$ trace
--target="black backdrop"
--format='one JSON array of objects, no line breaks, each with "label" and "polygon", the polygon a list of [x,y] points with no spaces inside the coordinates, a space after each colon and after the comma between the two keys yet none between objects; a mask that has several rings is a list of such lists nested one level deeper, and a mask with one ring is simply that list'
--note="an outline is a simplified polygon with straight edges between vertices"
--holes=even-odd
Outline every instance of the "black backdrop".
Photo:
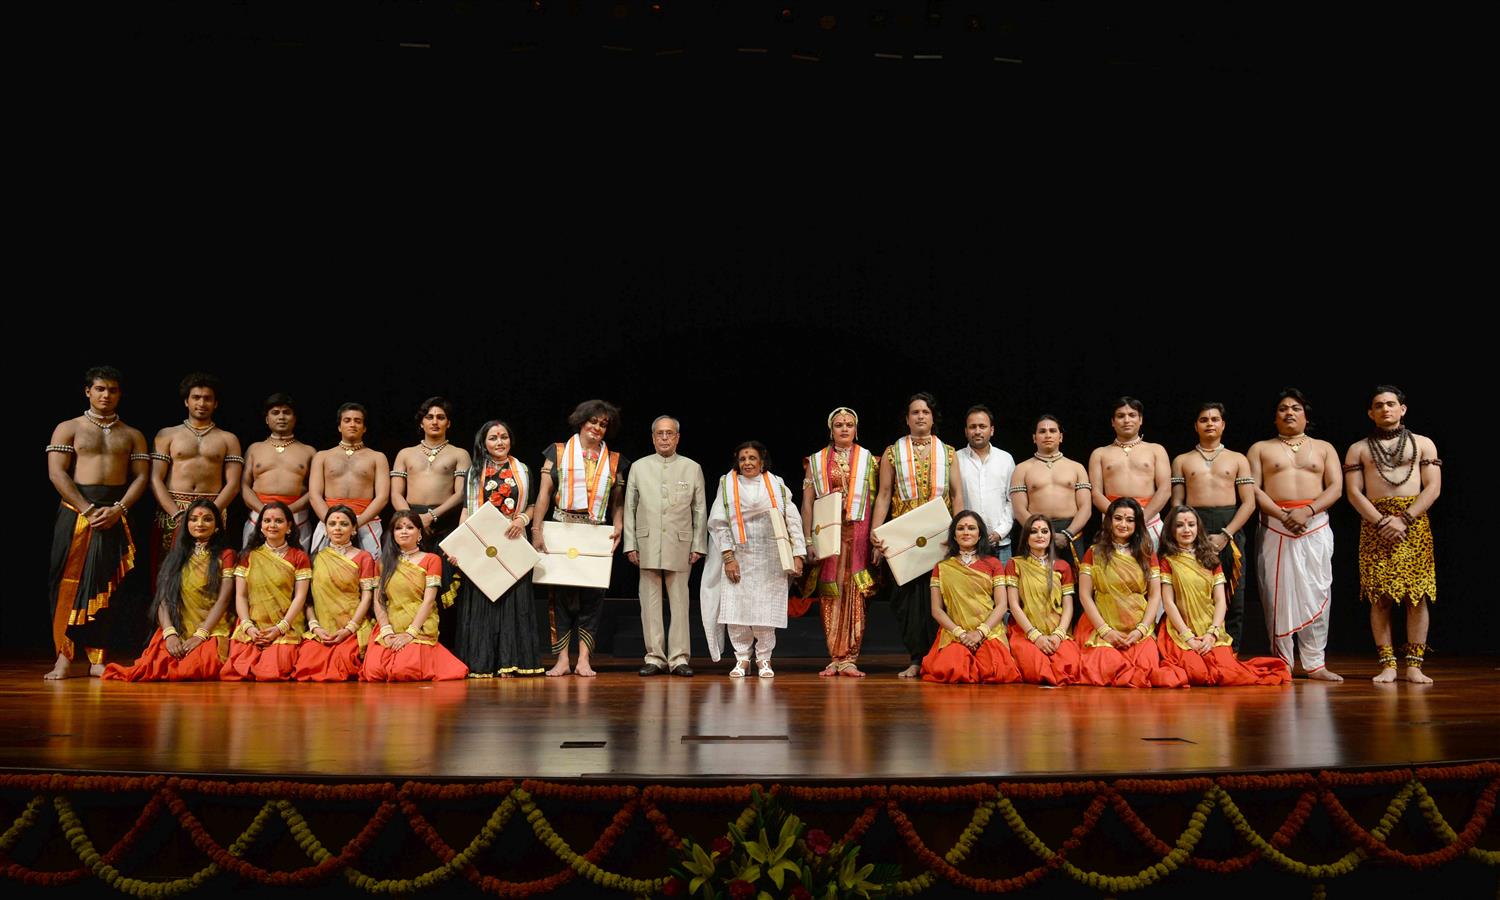
[{"label": "black backdrop", "polygon": [[[334,409],[343,400],[358,400],[370,408],[369,444],[390,456],[418,438],[412,414],[424,396],[444,393],[457,404],[452,440],[467,447],[479,422],[492,416],[508,419],[524,459],[538,461],[544,444],[566,436],[565,416],[580,399],[599,395],[623,407],[624,429],[614,445],[632,459],[651,452],[647,424],[659,413],[683,420],[682,452],[702,462],[710,479],[727,469],[732,445],[752,437],[769,444],[773,471],[800,485],[799,457],[822,445],[827,410],[845,404],[860,411],[862,444],[879,449],[901,433],[904,399],[924,389],[939,397],[942,439],[959,447],[965,407],[982,401],[998,413],[997,445],[1024,459],[1034,414],[1051,410],[1064,420],[1067,455],[1080,460],[1110,438],[1109,401],[1128,392],[1146,403],[1145,434],[1175,454],[1192,447],[1195,402],[1213,398],[1228,404],[1227,444],[1239,450],[1270,434],[1275,393],[1290,384],[1309,393],[1316,434],[1343,450],[1369,430],[1364,412],[1371,384],[1393,380],[1410,394],[1409,425],[1437,440],[1449,482],[1434,514],[1441,591],[1430,642],[1441,652],[1490,652],[1500,614],[1466,583],[1488,542],[1473,449],[1459,442],[1476,427],[1466,382],[1453,378],[1478,344],[1457,321],[1411,307],[1387,317],[1352,300],[1336,303],[1276,290],[1199,292],[1142,285],[1024,292],[981,246],[937,246],[862,234],[830,238],[804,231],[793,239],[675,251],[641,239],[600,241],[536,256],[511,252],[498,268],[508,273],[499,285],[394,301],[279,299],[240,304],[232,316],[216,301],[201,301],[212,314],[196,317],[192,300],[152,306],[151,317],[49,355],[25,372],[25,423],[14,476],[24,485],[18,556],[23,590],[9,594],[0,631],[6,650],[47,655],[46,558],[56,499],[45,477],[41,451],[55,423],[82,410],[81,374],[92,363],[109,363],[125,371],[122,417],[148,435],[183,418],[176,382],[192,368],[216,372],[226,384],[217,421],[247,444],[265,434],[259,404],[272,391],[288,390],[299,403],[298,437],[323,448],[336,442]],[[1355,574],[1356,516],[1342,503],[1332,514],[1337,540],[1331,649],[1362,651],[1370,644]],[[1266,650],[1254,593],[1245,641],[1250,651]],[[611,593],[633,597],[634,578],[621,560]],[[132,517],[144,545],[149,500]]]}]

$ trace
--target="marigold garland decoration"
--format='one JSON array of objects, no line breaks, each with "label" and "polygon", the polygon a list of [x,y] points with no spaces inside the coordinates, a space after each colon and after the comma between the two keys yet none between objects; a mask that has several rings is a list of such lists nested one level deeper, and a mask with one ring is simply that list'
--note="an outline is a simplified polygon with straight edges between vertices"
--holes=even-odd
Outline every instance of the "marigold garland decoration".
[{"label": "marigold garland decoration", "polygon": [[[609,870],[608,854],[639,817],[665,848],[680,853],[685,846],[662,805],[741,809],[722,833],[692,846],[724,848],[730,835],[750,833],[761,794],[786,807],[816,812],[819,803],[859,804],[864,808],[839,838],[814,826],[787,851],[792,864],[814,863],[835,848],[855,845],[883,812],[923,870],[877,887],[883,893],[911,897],[942,881],[968,891],[990,894],[1015,892],[1059,875],[1107,894],[1123,894],[1161,881],[1181,867],[1228,875],[1261,863],[1312,881],[1313,896],[1370,860],[1415,869],[1433,869],[1461,860],[1500,867],[1500,852],[1477,846],[1491,821],[1500,791],[1500,763],[1378,771],[1237,775],[1208,778],[979,784],[950,786],[872,785],[849,787],[760,786],[694,787],[560,784],[533,781],[446,785],[424,783],[327,785],[292,782],[232,782],[158,776],[0,775],[0,790],[30,798],[0,835],[0,878],[36,887],[62,887],[90,877],[134,898],[163,900],[189,893],[224,875],[267,886],[310,887],[335,876],[371,894],[418,894],[460,876],[486,893],[507,898],[547,894],[577,877],[620,895],[680,895],[686,886],[669,872],[647,878]],[[182,878],[130,874],[121,867],[161,817],[169,815],[205,859],[203,867]],[[524,827],[562,866],[557,872],[530,882],[512,882],[481,872],[475,863],[508,827]],[[1135,874],[1114,875],[1084,870],[1069,859],[1107,812],[1114,814],[1150,857]],[[378,879],[358,869],[366,852],[398,815],[441,864],[412,878]],[[149,793],[147,802],[123,836],[101,854],[74,808],[74,796]],[[1015,877],[982,879],[960,869],[997,818],[1039,863]],[[536,801],[619,804],[591,846],[581,853],[560,836]],[[368,804],[368,819],[358,832],[337,850],[325,846],[296,805],[300,802]],[[420,802],[496,804],[479,832],[460,850],[447,844],[420,809]],[[261,800],[256,816],[226,848],[209,833],[188,806],[188,798]],[[1054,849],[1028,826],[1017,803],[1077,798],[1083,814],[1066,839]],[[1322,807],[1350,849],[1331,863],[1308,864],[1291,856],[1295,842],[1315,808]],[[951,847],[939,854],[920,836],[910,814],[933,804],[973,804],[969,821]],[[292,871],[266,869],[244,858],[276,816],[311,864]],[[23,839],[47,840],[48,808],[79,866],[61,871],[37,871],[11,857]],[[1131,797],[1198,797],[1187,825],[1175,838],[1155,833],[1132,807]],[[1297,793],[1297,802],[1269,838],[1252,827],[1235,798],[1270,791]],[[1380,820],[1368,828],[1356,820],[1336,793],[1343,788],[1394,788]],[[1425,785],[1430,782],[1463,783],[1475,797],[1469,819],[1457,828],[1447,821]],[[1386,840],[1412,805],[1441,847],[1421,853],[1402,852]],[[1226,860],[1194,854],[1210,819],[1220,814],[1246,850]]]}]

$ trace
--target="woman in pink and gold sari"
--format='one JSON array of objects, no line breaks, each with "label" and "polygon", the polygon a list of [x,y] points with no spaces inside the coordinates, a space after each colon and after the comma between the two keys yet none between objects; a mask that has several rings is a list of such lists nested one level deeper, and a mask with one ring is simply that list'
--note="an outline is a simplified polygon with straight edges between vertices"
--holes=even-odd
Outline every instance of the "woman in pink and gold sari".
[{"label": "woman in pink and gold sari", "polygon": [[[808,571],[803,587],[804,597],[818,597],[830,662],[819,674],[823,676],[864,677],[857,665],[866,625],[867,600],[878,588],[870,566],[870,513],[878,482],[878,465],[872,453],[857,444],[858,415],[851,409],[840,406],[827,417],[831,444],[804,459],[805,480],[801,512],[802,527],[807,530]],[[843,495],[843,511],[840,517],[841,544],[835,555],[819,561],[815,549],[816,536],[813,511],[814,501],[837,491]]]}]

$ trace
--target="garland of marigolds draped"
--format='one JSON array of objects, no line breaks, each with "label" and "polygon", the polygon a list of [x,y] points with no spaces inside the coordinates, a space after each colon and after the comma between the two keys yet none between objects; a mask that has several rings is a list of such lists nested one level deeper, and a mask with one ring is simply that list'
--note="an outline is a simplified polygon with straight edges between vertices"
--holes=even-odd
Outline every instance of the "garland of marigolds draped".
[{"label": "garland of marigolds draped", "polygon": [[[677,851],[684,845],[662,808],[663,803],[742,808],[725,831],[747,832],[757,816],[751,796],[762,787],[584,786],[531,781],[444,785],[430,783],[325,785],[296,782],[226,782],[190,778],[44,775],[0,775],[0,791],[33,795],[0,836],[0,877],[38,887],[62,887],[92,876],[121,893],[142,898],[171,898],[190,892],[224,874],[266,886],[309,887],[334,876],[373,894],[421,892],[458,877],[497,897],[525,897],[548,893],[577,878],[625,895],[672,894],[679,887],[669,875],[641,877],[610,871],[604,864],[616,842],[639,816],[651,826],[664,846]],[[1410,868],[1436,868],[1463,859],[1491,867],[1500,866],[1500,852],[1476,846],[1491,820],[1500,786],[1500,762],[1470,765],[1361,772],[1175,779],[976,784],[960,786],[873,785],[825,788],[773,784],[766,793],[783,803],[857,802],[866,805],[840,840],[854,843],[884,814],[925,871],[881,886],[895,896],[913,896],[941,881],[977,893],[1007,893],[1059,876],[1113,895],[1147,887],[1185,867],[1218,874],[1233,874],[1260,862],[1314,882],[1313,896],[1322,896],[1325,882],[1348,875],[1371,858]],[[120,867],[147,831],[163,815],[172,816],[207,862],[191,875],[172,879],[127,874]],[[526,882],[507,881],[480,871],[475,862],[519,815],[536,840],[564,866],[553,875]],[[1116,815],[1152,858],[1133,875],[1110,875],[1084,870],[1069,860],[1108,809]],[[398,814],[442,864],[410,879],[376,878],[359,870],[364,853]],[[103,853],[96,847],[72,804],[76,796],[149,792],[150,798],[127,833]],[[991,879],[968,875],[959,868],[996,817],[1038,860],[1037,866],[1017,876]],[[607,826],[581,854],[559,835],[537,804],[537,799],[620,804]],[[297,802],[365,802],[374,806],[360,832],[336,850],[325,846],[298,810]],[[462,849],[448,845],[418,807],[419,802],[495,801],[486,823]],[[48,806],[80,866],[64,871],[38,871],[12,859],[10,851],[39,828]],[[210,835],[188,806],[187,798],[262,800],[256,816],[226,848]],[[1061,844],[1052,848],[1026,824],[1018,802],[1079,797],[1083,817]],[[933,803],[974,803],[969,823],[949,849],[940,853],[926,846],[910,815]],[[1352,848],[1331,863],[1305,863],[1290,854],[1313,808],[1320,806]],[[312,865],[290,871],[263,868],[244,859],[273,817],[279,817]],[[1198,795],[1187,828],[1173,838],[1158,836],[1137,814],[1127,797]],[[1250,824],[1235,798],[1266,791],[1300,791],[1296,805],[1272,835],[1264,836]],[[1372,829],[1358,823],[1335,793],[1338,788],[1394,787],[1384,813]],[[1441,848],[1409,854],[1387,845],[1386,838],[1414,802]],[[1475,799],[1471,817],[1459,829],[1445,820],[1425,782],[1467,782]],[[1194,855],[1209,819],[1218,813],[1249,850],[1228,860]],[[800,840],[793,854],[810,852]]]}]

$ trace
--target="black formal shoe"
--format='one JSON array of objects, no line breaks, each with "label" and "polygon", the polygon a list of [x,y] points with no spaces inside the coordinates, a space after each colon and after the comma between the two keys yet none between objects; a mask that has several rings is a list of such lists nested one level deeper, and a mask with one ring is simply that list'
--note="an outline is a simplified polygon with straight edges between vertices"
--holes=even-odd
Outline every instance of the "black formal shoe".
[{"label": "black formal shoe", "polygon": [[675,676],[688,677],[692,677],[694,674],[693,670],[686,664],[679,664],[671,669],[671,674]]},{"label": "black formal shoe", "polygon": [[654,676],[667,674],[668,670],[664,667],[651,664],[645,664],[639,671],[639,676]]}]

